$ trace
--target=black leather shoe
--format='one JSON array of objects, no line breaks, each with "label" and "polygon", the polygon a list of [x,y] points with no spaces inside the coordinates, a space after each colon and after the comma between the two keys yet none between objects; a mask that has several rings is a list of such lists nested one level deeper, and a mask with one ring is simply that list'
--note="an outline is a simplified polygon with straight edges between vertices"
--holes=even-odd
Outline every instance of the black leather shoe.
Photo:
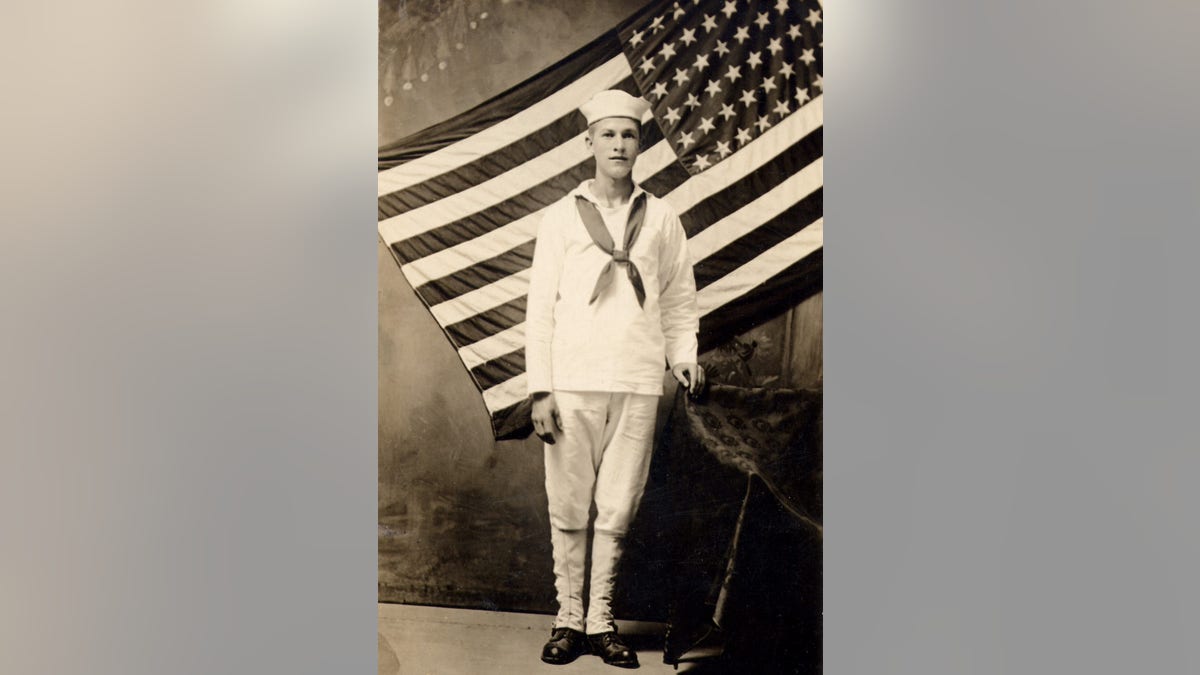
[{"label": "black leather shoe", "polygon": [[639,664],[636,653],[633,649],[626,645],[614,629],[603,633],[587,635],[592,652],[600,656],[606,664],[624,668],[638,668]]},{"label": "black leather shoe", "polygon": [[550,640],[544,646],[541,658],[544,662],[557,665],[566,664],[575,660],[578,656],[588,653],[588,646],[589,642],[586,635],[579,631],[563,627],[553,628]]}]

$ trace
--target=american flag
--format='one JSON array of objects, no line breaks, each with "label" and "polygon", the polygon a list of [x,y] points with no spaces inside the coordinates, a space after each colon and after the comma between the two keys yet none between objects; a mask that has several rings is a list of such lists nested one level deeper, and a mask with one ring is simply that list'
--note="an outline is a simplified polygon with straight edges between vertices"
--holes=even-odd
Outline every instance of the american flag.
[{"label": "american flag", "polygon": [[380,150],[378,183],[378,230],[406,277],[451,341],[480,391],[497,439],[525,436],[530,432],[525,376],[523,320],[534,239],[543,210],[594,173],[594,162],[584,143],[585,121],[576,108],[596,91],[615,87],[646,98],[654,105],[643,127],[643,152],[635,164],[634,179],[648,191],[670,202],[682,218],[695,271],[701,317],[700,347],[703,352],[767,320],[821,290],[823,239],[822,198],[822,7],[817,0],[657,1],[557,64],[475,108]]}]

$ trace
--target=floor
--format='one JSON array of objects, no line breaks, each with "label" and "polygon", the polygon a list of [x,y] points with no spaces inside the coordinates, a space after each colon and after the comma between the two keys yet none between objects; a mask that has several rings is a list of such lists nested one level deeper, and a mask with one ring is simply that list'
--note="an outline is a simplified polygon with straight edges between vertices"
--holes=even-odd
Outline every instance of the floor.
[{"label": "floor", "polygon": [[[378,604],[378,628],[379,634],[378,675],[472,675],[480,673],[512,674],[543,673],[563,675],[614,675],[624,671],[605,664],[596,656],[584,655],[571,664],[555,666],[540,662],[541,649],[550,632],[552,616],[546,615],[390,604]],[[717,672],[704,665],[717,655],[714,650],[697,650],[676,670],[662,662],[663,624],[646,622],[618,621],[619,631],[638,652],[641,673]]]}]

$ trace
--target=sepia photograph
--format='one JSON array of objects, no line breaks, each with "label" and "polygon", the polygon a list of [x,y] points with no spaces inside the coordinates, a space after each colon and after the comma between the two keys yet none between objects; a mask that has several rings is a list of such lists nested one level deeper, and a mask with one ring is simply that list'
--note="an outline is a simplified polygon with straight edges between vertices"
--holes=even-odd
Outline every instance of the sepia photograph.
[{"label": "sepia photograph", "polygon": [[[1200,673],[1200,535],[1198,314],[1186,302],[1200,283],[1199,87],[1195,86],[1200,2],[1100,3],[766,0],[415,0],[176,3],[17,3],[5,3],[5,156],[0,339],[7,398],[0,408],[0,675],[362,675],[600,675],[617,672],[701,675],[1106,675]],[[837,224],[826,256],[824,217]],[[826,55],[835,89],[825,98]]]},{"label": "sepia photograph", "polygon": [[[1200,673],[1199,495],[1200,317],[1187,302],[1200,281],[1198,2],[1100,3],[764,0],[377,0],[373,2],[37,3],[5,2],[5,141],[0,350],[6,397],[0,408],[0,675],[479,675],[644,673],[702,675],[1107,675]],[[824,217],[837,225],[826,257]],[[835,89],[825,100],[826,55]]]},{"label": "sepia photograph", "polygon": [[381,0],[379,7],[378,171],[379,369],[378,559],[379,673],[610,672],[611,667],[690,673],[821,673],[822,666],[823,11],[818,0],[777,0],[553,2],[549,0]]}]

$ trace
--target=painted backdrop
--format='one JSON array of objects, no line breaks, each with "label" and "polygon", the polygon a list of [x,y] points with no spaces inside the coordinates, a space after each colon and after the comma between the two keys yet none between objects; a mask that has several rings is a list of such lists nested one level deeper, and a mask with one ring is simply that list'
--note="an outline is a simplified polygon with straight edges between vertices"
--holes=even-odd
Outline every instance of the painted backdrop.
[{"label": "painted backdrop", "polygon": [[[379,601],[531,611],[553,611],[553,584],[540,443],[534,439],[494,442],[483,402],[450,344],[410,287],[384,245],[379,245]],[[383,146],[476,105],[569,54],[638,9],[643,0],[596,3],[568,3],[528,0],[385,0],[380,4],[379,85],[379,143]],[[821,293],[776,318],[701,356],[713,380],[744,385],[821,387]],[[616,608],[622,617],[660,619],[653,580],[636,572],[649,551],[631,550],[623,567]]]}]

